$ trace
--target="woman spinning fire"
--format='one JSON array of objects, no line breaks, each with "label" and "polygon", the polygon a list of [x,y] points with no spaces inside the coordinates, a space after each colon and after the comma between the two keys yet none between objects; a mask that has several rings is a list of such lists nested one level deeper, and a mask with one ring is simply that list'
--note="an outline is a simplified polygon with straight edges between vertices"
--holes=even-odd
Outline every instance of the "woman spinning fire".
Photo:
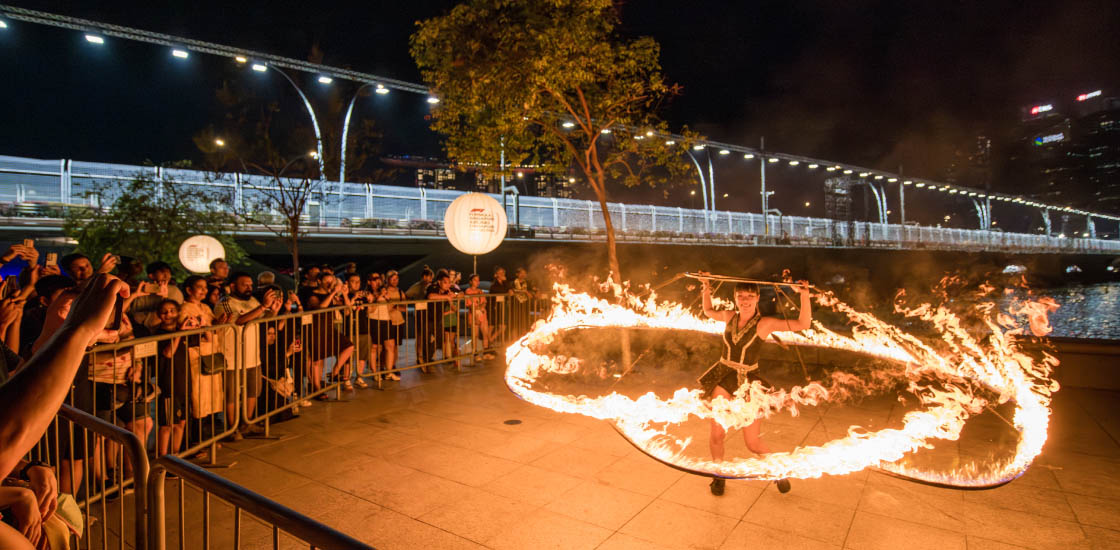
[{"label": "woman spinning fire", "polygon": [[[699,275],[702,286],[703,310],[707,317],[727,323],[722,337],[726,348],[720,359],[698,379],[707,399],[718,397],[731,399],[736,390],[758,376],[747,374],[758,368],[762,341],[768,338],[774,331],[796,331],[810,328],[812,319],[809,286],[806,281],[799,281],[795,287],[800,295],[800,313],[797,320],[780,319],[775,317],[762,317],[757,308],[760,293],[758,283],[738,282],[734,290],[735,311],[714,309],[712,303],[710,281],[702,271]],[[752,452],[760,455],[769,453],[770,449],[760,438],[760,419],[742,429],[746,445]],[[711,420],[709,445],[712,458],[717,461],[723,461],[726,430],[714,420]],[[711,492],[715,495],[723,495],[725,487],[725,479],[716,476],[710,484]],[[786,494],[790,489],[789,479],[781,479],[776,482],[779,491]]]}]

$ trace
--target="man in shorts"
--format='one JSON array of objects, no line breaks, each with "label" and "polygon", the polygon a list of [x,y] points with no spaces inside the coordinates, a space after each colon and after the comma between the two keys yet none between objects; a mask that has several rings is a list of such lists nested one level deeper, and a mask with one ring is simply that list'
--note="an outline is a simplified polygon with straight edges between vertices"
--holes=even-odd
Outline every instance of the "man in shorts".
[{"label": "man in shorts", "polygon": [[[263,303],[253,296],[254,277],[244,272],[237,272],[230,277],[230,294],[220,300],[215,309],[215,316],[228,315],[228,322],[242,327],[254,320],[271,315],[273,302],[282,299],[274,290],[267,291],[263,297]],[[242,331],[242,364],[245,374],[245,383],[246,411],[255,411],[257,398],[261,389],[261,382],[259,332],[254,325]],[[225,372],[226,396],[226,421],[230,424],[236,421],[238,396],[236,379],[239,373],[234,366],[239,364],[234,359],[238,350],[233,338],[224,338],[224,352],[228,366]],[[242,426],[241,430],[230,435],[229,439],[235,441],[242,439],[242,432],[255,433],[247,426]]]}]

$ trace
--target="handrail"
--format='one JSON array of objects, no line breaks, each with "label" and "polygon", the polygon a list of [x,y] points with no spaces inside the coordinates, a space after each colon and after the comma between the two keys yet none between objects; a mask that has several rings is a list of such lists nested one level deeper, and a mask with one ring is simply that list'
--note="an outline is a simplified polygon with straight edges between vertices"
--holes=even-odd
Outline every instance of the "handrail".
[{"label": "handrail", "polygon": [[239,510],[243,510],[273,525],[274,534],[280,528],[310,544],[311,548],[321,548],[325,550],[365,550],[373,547],[250,490],[174,456],[165,456],[156,460],[151,469],[148,486],[148,501],[151,505],[149,547],[154,550],[164,550],[166,546],[164,488],[167,471],[186,481],[224,500]]},{"label": "handrail", "polygon": [[73,407],[63,404],[58,411],[58,416],[121,445],[126,451],[132,462],[133,467],[134,501],[134,547],[138,550],[144,550],[148,539],[146,518],[147,508],[147,485],[149,470],[148,456],[143,445],[137,436],[133,433]]}]

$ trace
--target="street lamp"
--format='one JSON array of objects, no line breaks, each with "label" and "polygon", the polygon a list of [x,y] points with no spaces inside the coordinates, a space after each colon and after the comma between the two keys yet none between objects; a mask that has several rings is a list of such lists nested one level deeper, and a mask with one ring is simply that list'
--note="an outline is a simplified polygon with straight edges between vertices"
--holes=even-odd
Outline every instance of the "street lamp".
[{"label": "street lamp", "polygon": [[176,48],[172,50],[173,57],[180,59],[186,59],[189,57],[189,53],[185,50]]},{"label": "street lamp", "polygon": [[279,68],[258,63],[253,63],[252,70],[259,72],[264,72],[270,68],[282,76],[291,84],[303,102],[311,120],[316,140],[316,149],[312,158],[318,159],[320,181],[325,180],[325,169],[322,148],[322,140],[320,128],[312,106],[306,96],[300,88],[288,74]]},{"label": "street lamp", "polygon": [[349,125],[354,106],[362,90],[371,85],[375,85],[375,94],[384,95],[390,91],[383,84],[369,82],[362,85],[355,92],[348,106],[344,120],[341,138],[341,145],[339,182],[340,188],[345,179],[346,155]]},{"label": "street lamp", "polygon": [[215,138],[214,140],[214,144],[218,147],[224,147],[226,143],[223,139],[219,138]]},{"label": "street lamp", "polygon": [[95,34],[86,34],[85,39],[90,43],[99,45],[103,45],[105,41],[103,37]]}]

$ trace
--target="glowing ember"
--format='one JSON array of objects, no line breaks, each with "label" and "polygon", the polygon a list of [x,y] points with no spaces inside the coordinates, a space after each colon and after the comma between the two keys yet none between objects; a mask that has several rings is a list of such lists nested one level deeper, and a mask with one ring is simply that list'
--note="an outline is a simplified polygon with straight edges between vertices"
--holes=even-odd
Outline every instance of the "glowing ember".
[{"label": "glowing ember", "polygon": [[[1057,360],[1043,351],[1038,360],[1021,348],[1014,337],[1025,333],[1015,322],[1016,316],[1027,316],[1032,334],[1043,337],[1051,329],[1045,316],[1059,306],[1050,299],[1014,301],[1002,313],[992,301],[978,301],[996,293],[994,287],[981,285],[975,310],[982,315],[983,339],[966,330],[960,318],[944,306],[905,307],[901,291],[895,306],[896,313],[930,322],[938,338],[920,339],[872,315],[852,309],[829,292],[813,294],[817,307],[844,314],[852,327],[852,336],[835,333],[814,320],[813,329],[771,335],[783,345],[820,347],[850,351],[896,364],[900,378],[925,408],[905,413],[901,428],[869,432],[853,425],[845,436],[818,446],[800,446],[792,451],[714,461],[684,454],[691,441],[669,435],[669,428],[691,419],[712,419],[730,430],[782,412],[798,415],[800,408],[835,402],[853,393],[870,394],[875,385],[837,371],[824,379],[785,389],[764,387],[758,380],[739,389],[731,399],[702,400],[700,388],[680,388],[663,398],[652,392],[633,398],[614,392],[602,396],[560,395],[534,389],[534,382],[544,374],[565,375],[576,373],[582,365],[580,358],[548,355],[541,352],[563,332],[579,328],[640,328],[722,334],[724,324],[699,318],[681,303],[659,302],[654,294],[638,299],[615,285],[616,294],[624,297],[625,306],[592,297],[557,284],[552,313],[507,349],[506,383],[513,392],[526,401],[561,412],[575,413],[613,422],[622,435],[647,454],[667,464],[701,474],[753,479],[810,478],[876,467],[913,479],[958,487],[983,487],[1003,484],[1022,474],[1041,450],[1047,436],[1050,396],[1059,386],[1049,378]],[[1011,423],[1020,435],[1013,455],[1001,459],[961,465],[950,471],[930,471],[899,463],[909,453],[932,446],[934,440],[958,440],[968,418],[1007,401],[1015,404]]]}]

